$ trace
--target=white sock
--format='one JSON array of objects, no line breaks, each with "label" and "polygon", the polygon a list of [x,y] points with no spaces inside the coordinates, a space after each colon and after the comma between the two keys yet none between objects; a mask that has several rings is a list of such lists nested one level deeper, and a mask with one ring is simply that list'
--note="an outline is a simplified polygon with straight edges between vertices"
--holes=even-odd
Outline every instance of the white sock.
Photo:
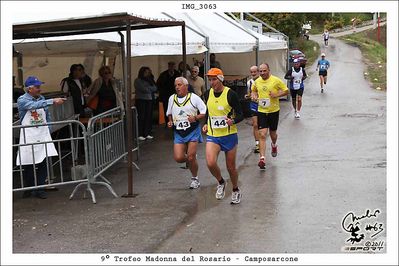
[{"label": "white sock", "polygon": [[195,180],[193,179],[198,180],[198,176],[190,178],[192,179]]},{"label": "white sock", "polygon": [[259,145],[259,141],[256,141],[256,145]]},{"label": "white sock", "polygon": [[272,143],[272,146],[275,147],[277,146],[276,143]]}]

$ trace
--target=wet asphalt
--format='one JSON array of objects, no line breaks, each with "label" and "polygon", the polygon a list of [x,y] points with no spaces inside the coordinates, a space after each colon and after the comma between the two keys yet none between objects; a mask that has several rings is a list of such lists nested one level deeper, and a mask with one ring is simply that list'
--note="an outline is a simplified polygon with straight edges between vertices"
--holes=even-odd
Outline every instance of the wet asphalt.
[{"label": "wet asphalt", "polygon": [[[360,50],[331,38],[329,47],[321,47],[331,64],[325,93],[321,94],[315,64],[306,69],[310,77],[306,80],[301,120],[295,120],[291,102],[282,101],[278,134],[279,155],[275,158],[270,157],[270,139],[267,140],[266,170],[262,171],[257,167],[258,155],[252,152],[254,143],[249,119],[240,123],[237,163],[239,167],[239,183],[243,195],[241,205],[230,206],[231,186],[228,182],[225,199],[219,201],[215,199],[216,182],[207,169],[205,162],[205,145],[200,145],[198,153],[201,187],[197,190],[188,190],[190,173],[172,160],[172,133],[161,126],[155,128],[155,140],[142,143],[139,163],[140,171],[134,170],[134,192],[138,194],[135,198],[114,198],[104,188],[95,187],[98,204],[92,204],[89,198],[83,199],[81,190],[72,201],[67,199],[74,186],[62,186],[59,191],[49,192],[49,198],[45,200],[32,198],[22,199],[20,193],[14,193],[13,206],[13,251],[17,253],[124,253],[149,253],[153,252],[180,253],[241,253],[339,253],[350,236],[341,226],[342,219],[350,210],[360,216],[366,209],[382,211],[376,220],[386,225],[386,92],[373,90],[363,76],[365,69]],[[126,163],[122,161],[104,175],[110,179],[117,194],[121,195],[127,192]],[[223,153],[218,161],[226,178]],[[384,230],[377,239],[383,239],[386,235]]]}]

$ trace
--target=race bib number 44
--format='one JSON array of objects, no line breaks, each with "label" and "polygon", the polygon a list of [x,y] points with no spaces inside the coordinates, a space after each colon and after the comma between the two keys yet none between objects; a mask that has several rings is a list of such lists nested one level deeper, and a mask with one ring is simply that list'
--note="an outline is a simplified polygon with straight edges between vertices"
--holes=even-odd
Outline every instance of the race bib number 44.
[{"label": "race bib number 44", "polygon": [[179,119],[175,121],[175,126],[177,130],[185,130],[190,127],[190,121],[189,123],[188,119]]},{"label": "race bib number 44", "polygon": [[270,105],[270,99],[268,98],[262,98],[258,100],[259,102],[258,101],[259,106],[263,107],[266,108],[264,107],[269,107]]},{"label": "race bib number 44", "polygon": [[212,128],[226,128],[228,125],[226,121],[226,117],[222,116],[213,116],[215,117],[211,117],[211,120]]}]

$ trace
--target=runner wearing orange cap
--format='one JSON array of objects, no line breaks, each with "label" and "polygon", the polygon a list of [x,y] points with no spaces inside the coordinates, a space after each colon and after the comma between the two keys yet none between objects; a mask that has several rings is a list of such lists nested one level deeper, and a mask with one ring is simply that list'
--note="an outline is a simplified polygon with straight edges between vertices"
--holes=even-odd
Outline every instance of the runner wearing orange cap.
[{"label": "runner wearing orange cap", "polygon": [[214,177],[218,180],[218,184],[216,194],[216,199],[223,199],[225,195],[226,182],[223,178],[219,167],[217,161],[220,151],[225,151],[226,165],[233,188],[231,204],[239,204],[241,199],[241,193],[238,187],[238,173],[236,167],[236,157],[238,140],[236,124],[244,119],[238,96],[233,90],[223,85],[224,76],[222,70],[215,68],[211,68],[206,75],[208,76],[211,86],[210,90],[206,91],[204,96],[207,107],[207,111],[206,115],[207,123],[203,127],[203,132],[207,133],[206,156],[207,166]]}]

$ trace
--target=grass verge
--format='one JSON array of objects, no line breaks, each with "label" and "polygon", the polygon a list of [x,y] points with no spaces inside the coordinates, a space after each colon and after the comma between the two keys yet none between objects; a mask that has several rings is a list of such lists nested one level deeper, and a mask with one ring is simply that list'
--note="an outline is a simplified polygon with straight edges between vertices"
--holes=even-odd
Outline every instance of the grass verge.
[{"label": "grass verge", "polygon": [[386,90],[386,27],[381,28],[380,43],[376,39],[377,33],[377,29],[371,30],[366,31],[355,34],[345,36],[338,38],[349,44],[359,47],[362,53],[367,69],[364,74],[365,78],[369,80],[372,85],[374,89]]}]

